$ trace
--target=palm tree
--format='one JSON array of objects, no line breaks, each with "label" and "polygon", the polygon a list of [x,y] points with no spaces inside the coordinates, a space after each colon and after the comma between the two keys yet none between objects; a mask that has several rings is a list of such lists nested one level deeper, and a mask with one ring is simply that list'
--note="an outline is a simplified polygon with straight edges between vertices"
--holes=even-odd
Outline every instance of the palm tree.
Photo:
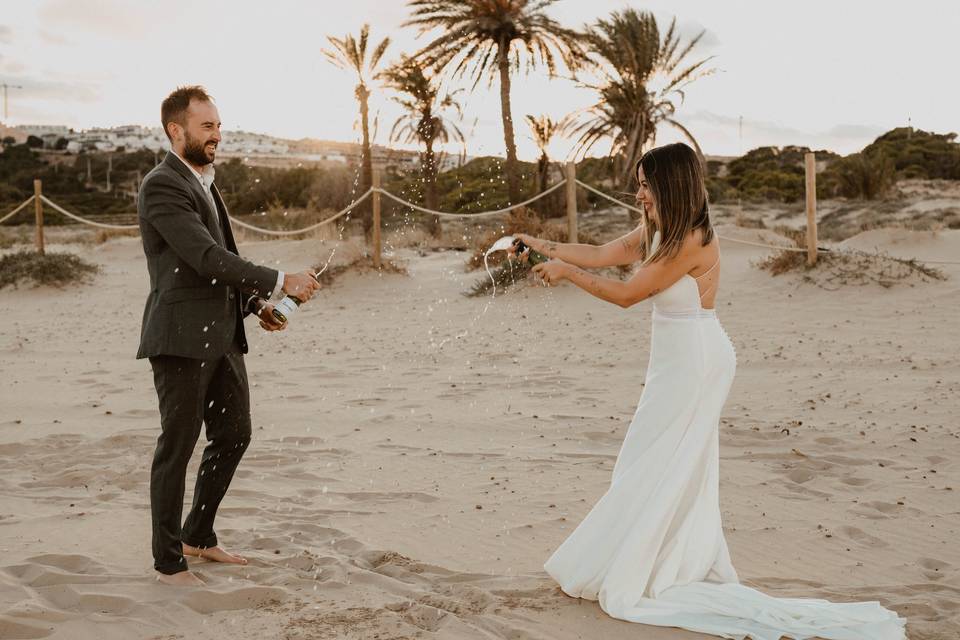
[{"label": "palm tree", "polygon": [[[547,188],[550,160],[547,151],[554,136],[563,135],[570,123],[569,117],[565,117],[558,121],[554,121],[549,115],[543,115],[539,116],[527,115],[526,120],[530,128],[534,142],[540,152],[537,164],[537,176],[538,192],[544,192]],[[550,205],[556,204],[551,202]]]},{"label": "palm tree", "polygon": [[577,68],[584,55],[580,34],[564,27],[546,15],[545,9],[557,0],[409,0],[414,17],[405,24],[419,27],[422,33],[435,29],[442,30],[442,34],[420,50],[416,57],[438,72],[451,68],[454,79],[468,75],[474,78],[474,88],[486,74],[492,83],[494,77],[499,77],[502,119],[506,152],[506,170],[509,196],[512,203],[520,199],[520,183],[510,99],[511,73],[522,69],[527,72],[539,66],[545,66],[552,77],[559,57],[570,70]]},{"label": "palm tree", "polygon": [[[683,101],[686,87],[692,82],[716,70],[704,67],[713,56],[688,64],[686,58],[703,37],[705,30],[682,46],[674,17],[662,41],[656,20],[651,13],[626,9],[612,14],[608,19],[599,19],[587,32],[586,37],[594,67],[602,78],[598,85],[586,85],[601,94],[599,101],[587,110],[587,117],[572,130],[579,135],[577,153],[587,153],[599,140],[608,139],[612,142],[611,153],[618,161],[617,181],[621,189],[630,189],[633,167],[645,149],[655,143],[658,125],[665,123],[677,128],[693,145],[702,159],[700,146],[689,130],[674,118],[677,106],[675,100]],[[663,82],[659,88],[651,87],[657,79]]]},{"label": "palm tree", "polygon": [[[369,125],[369,109],[368,102],[371,92],[368,87],[368,82],[378,78],[377,67],[390,43],[389,37],[383,39],[374,49],[368,59],[369,24],[364,24],[361,29],[358,40],[348,33],[344,38],[326,37],[333,48],[321,50],[329,62],[340,68],[349,69],[357,73],[358,83],[354,92],[359,103],[362,132],[362,179],[361,190],[366,191],[372,184],[372,164]],[[369,232],[372,226],[371,208],[364,204],[363,222],[365,230]]]},{"label": "palm tree", "polygon": [[[394,100],[404,108],[404,113],[394,122],[390,135],[391,142],[418,143],[423,145],[424,150],[421,154],[421,173],[423,181],[426,207],[437,210],[436,180],[438,171],[434,147],[435,142],[446,144],[452,140],[465,144],[465,138],[462,132],[446,113],[455,112],[458,118],[462,117],[462,109],[455,96],[460,90],[442,94],[436,77],[427,77],[420,63],[403,55],[400,61],[381,74],[386,86],[400,93]],[[434,217],[430,229],[434,235],[439,235],[441,229],[439,218]]]}]

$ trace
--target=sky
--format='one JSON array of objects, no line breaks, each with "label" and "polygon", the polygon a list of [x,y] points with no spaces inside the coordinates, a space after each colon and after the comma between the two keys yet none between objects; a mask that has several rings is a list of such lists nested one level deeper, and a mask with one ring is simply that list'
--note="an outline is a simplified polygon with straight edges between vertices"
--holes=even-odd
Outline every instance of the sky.
[{"label": "sky", "polygon": [[[4,124],[61,124],[76,128],[130,124],[159,125],[159,103],[176,85],[203,84],[215,98],[226,131],[239,129],[295,139],[305,137],[345,141],[359,140],[353,75],[330,64],[321,53],[328,35],[342,37],[369,22],[374,43],[389,35],[388,62],[425,45],[429,37],[402,25],[409,15],[405,0],[230,0],[139,0],[0,0],[0,82],[24,87],[9,90],[9,115]],[[558,0],[547,12],[565,26],[575,29],[627,7],[654,12],[663,31],[674,16],[685,40],[706,30],[691,59],[709,58],[716,73],[692,83],[675,117],[692,132],[708,155],[738,155],[758,146],[794,144],[854,153],[890,128],[909,125],[938,132],[960,131],[960,85],[950,70],[960,58],[960,15],[947,0],[804,0],[646,0]],[[558,118],[596,102],[596,93],[565,78],[549,78],[544,70],[514,80],[512,96],[519,157],[530,160],[537,154],[522,116],[545,114]],[[498,83],[484,84],[459,94],[464,110],[463,128],[470,156],[504,153]],[[378,121],[375,142],[387,145],[389,130],[400,111],[386,90],[376,90],[370,106]],[[549,150],[554,158],[564,158],[573,150],[573,140],[557,140]],[[658,131],[657,144],[682,139],[669,126]]]}]

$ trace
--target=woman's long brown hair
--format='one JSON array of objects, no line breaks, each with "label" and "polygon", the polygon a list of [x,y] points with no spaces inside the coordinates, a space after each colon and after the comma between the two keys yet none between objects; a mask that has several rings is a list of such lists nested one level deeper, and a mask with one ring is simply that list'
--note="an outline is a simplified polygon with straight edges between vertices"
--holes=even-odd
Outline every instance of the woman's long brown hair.
[{"label": "woman's long brown hair", "polygon": [[[706,246],[713,240],[714,233],[709,216],[708,198],[704,178],[703,166],[700,159],[691,147],[683,143],[675,143],[649,150],[639,160],[635,169],[635,176],[639,176],[641,166],[658,212],[660,221],[659,227],[655,228],[654,222],[643,215],[646,230],[643,263],[647,264],[666,257],[676,257],[686,238],[695,229],[703,229],[702,245]],[[659,246],[648,256],[654,234],[658,229],[662,235]]]}]

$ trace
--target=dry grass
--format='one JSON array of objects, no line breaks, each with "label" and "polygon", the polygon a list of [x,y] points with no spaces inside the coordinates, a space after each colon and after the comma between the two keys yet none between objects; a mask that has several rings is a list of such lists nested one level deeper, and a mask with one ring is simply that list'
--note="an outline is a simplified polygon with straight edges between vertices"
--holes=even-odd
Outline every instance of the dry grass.
[{"label": "dry grass", "polygon": [[121,230],[117,229],[98,229],[95,234],[93,240],[94,244],[103,244],[111,240],[118,238],[135,237],[139,237],[140,233],[138,229]]},{"label": "dry grass", "polygon": [[373,266],[372,257],[366,257],[351,263],[332,266],[325,271],[319,278],[321,283],[328,286],[334,282],[337,278],[347,273],[367,273],[374,272],[391,274],[408,275],[408,271],[404,265],[388,259],[382,260],[379,270]]},{"label": "dry grass", "polygon": [[23,284],[31,283],[35,286],[52,286],[60,288],[71,285],[89,282],[100,269],[97,265],[86,262],[74,254],[51,252],[42,255],[32,250],[22,250],[17,252],[0,257],[0,289],[10,286],[16,288]]},{"label": "dry grass", "polygon": [[738,227],[745,228],[766,229],[767,227],[762,218],[748,215],[741,208],[734,212],[734,224]]},{"label": "dry grass", "polygon": [[[837,290],[847,286],[861,286],[875,284],[888,288],[900,283],[928,282],[932,280],[947,280],[944,273],[917,260],[897,258],[880,252],[874,253],[859,251],[829,251],[818,254],[816,265],[807,265],[807,252],[780,250],[753,264],[760,269],[768,271],[775,276],[797,272],[803,281],[827,290]],[[802,232],[793,232],[792,236],[798,247],[803,247],[803,240],[798,241],[797,234],[802,236]]]},{"label": "dry grass", "polygon": [[[44,227],[45,244],[52,245],[75,244],[84,245],[103,244],[117,238],[132,237],[139,237],[139,229],[122,230],[108,229],[98,229],[83,225],[52,225]],[[30,224],[5,227],[0,227],[0,249],[10,248],[19,245],[33,245],[35,241],[35,226]]]},{"label": "dry grass", "polygon": [[332,284],[341,276],[348,273],[369,273],[374,272],[407,275],[406,266],[388,259],[382,259],[380,269],[374,268],[372,253],[360,237],[340,243],[337,247],[328,266],[324,261],[312,267],[318,272],[323,271],[319,278],[320,282],[327,287]]},{"label": "dry grass", "polygon": [[0,227],[0,249],[8,249],[20,244],[27,244],[32,243],[35,232],[33,226],[21,225],[9,226]]},{"label": "dry grass", "polygon": [[501,291],[512,285],[525,280],[531,268],[527,263],[518,261],[504,261],[497,267],[491,270],[490,277],[485,274],[472,285],[463,295],[470,297],[475,297],[491,293],[494,286]]}]

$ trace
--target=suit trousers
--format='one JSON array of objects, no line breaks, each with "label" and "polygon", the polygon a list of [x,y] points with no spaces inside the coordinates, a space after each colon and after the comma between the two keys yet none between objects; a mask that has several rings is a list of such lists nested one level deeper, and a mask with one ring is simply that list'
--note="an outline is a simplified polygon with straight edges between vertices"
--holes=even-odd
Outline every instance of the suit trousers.
[{"label": "suit trousers", "polygon": [[[251,438],[250,406],[248,380],[242,353],[233,340],[231,350],[219,358],[199,359],[163,355],[150,358],[159,402],[161,428],[151,469],[150,492],[152,519],[152,546],[155,570],[170,575],[188,569],[182,551],[181,542],[201,549],[218,545],[213,526],[216,513]],[[181,527],[187,467],[204,422],[207,441],[199,467],[191,509]]]}]

